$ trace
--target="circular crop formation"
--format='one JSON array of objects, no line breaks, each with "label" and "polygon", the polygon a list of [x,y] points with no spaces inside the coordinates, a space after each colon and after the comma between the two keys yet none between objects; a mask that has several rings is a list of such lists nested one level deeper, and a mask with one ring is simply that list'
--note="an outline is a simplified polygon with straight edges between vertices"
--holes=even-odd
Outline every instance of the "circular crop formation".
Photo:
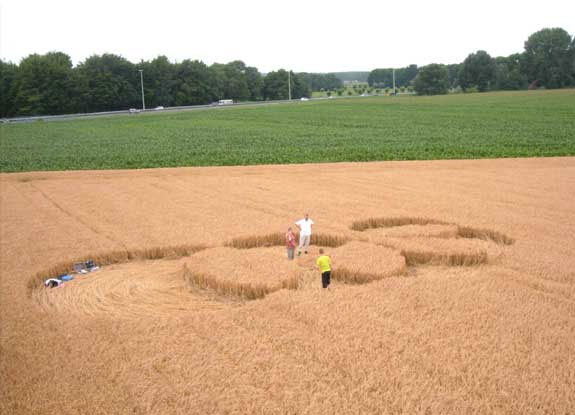
[{"label": "circular crop formation", "polygon": [[60,264],[31,278],[29,286],[31,295],[40,305],[56,310],[63,309],[92,314],[102,313],[125,316],[188,310],[194,307],[217,309],[241,304],[241,300],[259,299],[275,291],[303,289],[305,280],[320,279],[315,261],[319,248],[323,247],[333,261],[332,280],[343,284],[363,284],[389,277],[405,275],[409,267],[421,265],[464,266],[480,265],[503,254],[505,245],[513,244],[512,238],[494,231],[460,226],[455,224],[422,218],[373,218],[353,223],[345,235],[313,234],[311,253],[299,256],[293,261],[287,261],[284,243],[284,234],[278,233],[232,239],[221,246],[212,247],[192,246],[168,247],[126,252],[114,252],[93,258],[103,267],[96,272],[82,275],[56,289],[44,289],[43,281],[71,270],[74,263]]}]

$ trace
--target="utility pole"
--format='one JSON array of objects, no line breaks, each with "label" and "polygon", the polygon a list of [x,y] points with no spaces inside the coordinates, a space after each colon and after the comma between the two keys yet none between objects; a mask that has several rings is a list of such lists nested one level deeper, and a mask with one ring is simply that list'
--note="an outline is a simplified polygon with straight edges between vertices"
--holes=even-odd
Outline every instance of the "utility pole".
[{"label": "utility pole", "polygon": [[394,97],[396,93],[395,82],[395,68],[393,68],[393,93]]},{"label": "utility pole", "polygon": [[291,70],[288,70],[288,99],[291,100]]},{"label": "utility pole", "polygon": [[142,110],[145,111],[145,99],[144,95],[143,78],[143,70],[141,69],[139,69],[141,80],[141,84],[142,102]]}]

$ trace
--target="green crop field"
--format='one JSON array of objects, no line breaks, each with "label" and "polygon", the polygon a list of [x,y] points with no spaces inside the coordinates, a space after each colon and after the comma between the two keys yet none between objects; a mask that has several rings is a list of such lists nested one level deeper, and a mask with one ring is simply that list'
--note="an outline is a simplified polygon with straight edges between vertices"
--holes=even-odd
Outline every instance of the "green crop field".
[{"label": "green crop field", "polygon": [[336,99],[263,106],[218,108],[199,111],[163,112],[51,122],[41,121],[24,124],[5,124],[0,127],[0,172],[83,169],[120,169],[189,166],[391,160],[455,159],[575,155],[575,90],[555,90],[551,91],[507,92],[421,97],[407,96]]}]

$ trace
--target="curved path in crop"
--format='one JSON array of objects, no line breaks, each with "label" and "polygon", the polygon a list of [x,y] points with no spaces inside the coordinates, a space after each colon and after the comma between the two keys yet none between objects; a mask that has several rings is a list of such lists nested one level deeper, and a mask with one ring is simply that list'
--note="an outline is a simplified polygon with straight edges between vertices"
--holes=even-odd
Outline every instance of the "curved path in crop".
[{"label": "curved path in crop", "polygon": [[[292,262],[285,259],[285,248],[281,246],[247,248],[211,247],[183,258],[144,260],[109,265],[89,274],[74,274],[75,279],[53,289],[35,288],[32,292],[33,299],[43,307],[60,312],[117,317],[136,317],[144,315],[173,315],[179,312],[198,309],[207,310],[219,310],[240,306],[248,299],[263,298],[266,294],[288,288],[287,280],[295,280],[290,289],[310,289],[320,285],[315,262],[319,247],[312,246],[308,255],[303,254]],[[409,224],[375,228],[354,232],[347,238],[351,241],[336,248],[324,248],[334,261],[333,285],[367,283],[378,279],[417,274],[414,268],[421,265],[436,266],[477,266],[496,261],[505,252],[502,244],[492,240],[459,236],[457,224]],[[237,285],[248,295],[238,295]],[[201,275],[201,281],[190,277],[194,275]],[[259,295],[248,296],[255,289]],[[344,273],[337,274],[338,267]]]}]

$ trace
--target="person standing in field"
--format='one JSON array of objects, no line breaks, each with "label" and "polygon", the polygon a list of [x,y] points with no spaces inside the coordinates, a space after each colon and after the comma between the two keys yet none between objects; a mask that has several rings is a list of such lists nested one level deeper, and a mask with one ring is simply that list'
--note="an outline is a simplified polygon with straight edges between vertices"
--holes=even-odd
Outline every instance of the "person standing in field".
[{"label": "person standing in field", "polygon": [[286,235],[286,244],[288,260],[293,260],[294,258],[295,247],[297,246],[296,238],[293,232],[291,227],[289,227],[287,232]]},{"label": "person standing in field", "polygon": [[320,256],[318,258],[316,262],[320,269],[322,278],[322,286],[324,289],[329,287],[330,283],[331,269],[331,260],[329,256],[324,254],[324,250],[320,248],[319,251]]},{"label": "person standing in field", "polygon": [[299,228],[300,232],[298,251],[298,256],[301,255],[302,247],[306,255],[308,252],[312,230],[312,225],[315,223],[309,217],[309,213],[306,213],[304,218],[300,220],[295,223],[298,228]]}]

